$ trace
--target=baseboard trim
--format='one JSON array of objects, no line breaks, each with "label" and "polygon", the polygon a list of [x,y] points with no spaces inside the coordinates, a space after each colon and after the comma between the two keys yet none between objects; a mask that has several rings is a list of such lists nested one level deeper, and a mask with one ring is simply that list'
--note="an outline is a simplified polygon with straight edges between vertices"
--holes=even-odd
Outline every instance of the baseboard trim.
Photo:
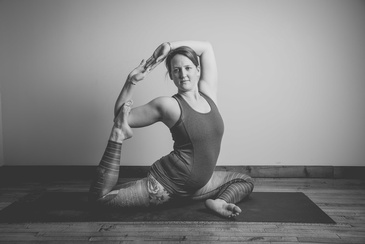
[{"label": "baseboard trim", "polygon": [[[215,170],[234,171],[244,173],[249,175],[254,178],[316,178],[339,179],[365,179],[365,166],[217,166]],[[77,179],[82,180],[92,179],[96,166],[2,166],[0,169],[0,182],[15,181],[50,181]],[[150,168],[149,166],[120,166],[120,178],[141,178],[146,176]]]}]

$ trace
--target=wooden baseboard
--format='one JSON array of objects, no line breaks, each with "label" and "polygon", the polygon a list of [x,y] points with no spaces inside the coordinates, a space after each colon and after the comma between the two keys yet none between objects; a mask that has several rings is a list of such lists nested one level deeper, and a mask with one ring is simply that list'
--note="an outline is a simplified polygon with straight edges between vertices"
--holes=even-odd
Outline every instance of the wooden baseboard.
[{"label": "wooden baseboard", "polygon": [[[338,179],[342,178],[351,179],[365,179],[365,167],[361,166],[217,166],[216,170],[233,171],[244,173],[249,175],[254,178],[317,178]],[[94,174],[96,166],[4,166],[0,168],[0,184],[9,181],[26,181],[33,180],[43,182],[62,180],[91,180]],[[150,166],[121,166],[120,171],[120,178],[141,178],[146,176],[149,170]]]}]

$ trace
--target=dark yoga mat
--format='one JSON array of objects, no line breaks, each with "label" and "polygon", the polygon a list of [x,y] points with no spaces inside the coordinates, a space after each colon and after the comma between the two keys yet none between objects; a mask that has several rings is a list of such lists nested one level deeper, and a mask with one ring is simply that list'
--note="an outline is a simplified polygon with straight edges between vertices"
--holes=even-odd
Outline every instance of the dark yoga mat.
[{"label": "dark yoga mat", "polygon": [[279,222],[302,223],[315,223],[332,224],[336,223],[304,194],[299,192],[254,192],[246,199],[237,205],[242,209],[242,213],[237,217],[231,219],[223,218],[212,213],[205,208],[204,202],[194,202],[164,205],[164,207],[139,209],[133,208],[118,210],[95,209],[89,206],[87,199],[87,193],[83,192],[45,192],[31,194],[23,198],[0,211],[0,222],[4,223],[35,222],[126,222],[173,221],[226,221],[249,222]]}]

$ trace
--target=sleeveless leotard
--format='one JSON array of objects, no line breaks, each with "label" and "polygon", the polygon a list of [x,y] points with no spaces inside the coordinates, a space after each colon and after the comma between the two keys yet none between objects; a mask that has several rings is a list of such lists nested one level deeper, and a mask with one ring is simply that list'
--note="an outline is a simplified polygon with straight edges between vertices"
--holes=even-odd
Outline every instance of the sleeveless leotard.
[{"label": "sleeveless leotard", "polygon": [[151,168],[150,173],[170,193],[179,196],[188,196],[205,185],[210,179],[215,168],[220,151],[221,143],[224,130],[224,126],[222,118],[215,103],[209,97],[202,93],[200,93],[206,100],[209,104],[211,109],[209,113],[200,113],[191,108],[189,104],[178,94],[172,96],[177,100],[181,110],[181,114],[179,119],[175,125],[170,129],[174,143],[173,151],[154,163]]}]

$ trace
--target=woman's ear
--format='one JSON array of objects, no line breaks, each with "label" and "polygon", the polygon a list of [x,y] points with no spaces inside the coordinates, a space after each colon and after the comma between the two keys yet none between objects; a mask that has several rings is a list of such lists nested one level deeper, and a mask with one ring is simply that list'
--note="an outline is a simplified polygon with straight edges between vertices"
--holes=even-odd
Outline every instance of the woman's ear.
[{"label": "woman's ear", "polygon": [[198,75],[200,78],[201,70],[199,64],[197,67]]}]

